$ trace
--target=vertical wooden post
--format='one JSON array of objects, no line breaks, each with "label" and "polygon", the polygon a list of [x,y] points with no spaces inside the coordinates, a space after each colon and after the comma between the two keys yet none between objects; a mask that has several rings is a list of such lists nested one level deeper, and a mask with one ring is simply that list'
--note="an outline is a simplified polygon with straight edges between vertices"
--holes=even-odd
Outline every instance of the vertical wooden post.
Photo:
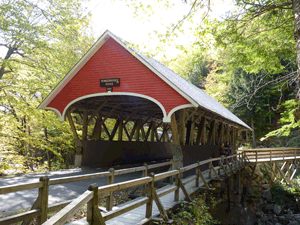
[{"label": "vertical wooden post", "polygon": [[99,113],[98,112],[97,119],[99,122],[98,134],[96,135],[98,135],[97,139],[100,140],[102,139],[102,123],[101,125],[102,119],[102,115]]},{"label": "vertical wooden post", "polygon": [[213,120],[210,125],[210,127],[208,137],[208,144],[210,145],[214,145],[213,141],[214,141],[215,126],[215,120]]},{"label": "vertical wooden post", "polygon": [[276,178],[276,166],[274,162],[273,163],[272,172],[273,172],[274,182]]},{"label": "vertical wooden post", "polygon": [[195,186],[198,187],[199,187],[200,178],[200,174],[201,172],[199,167],[199,163],[198,161],[198,166],[196,168],[196,175]]},{"label": "vertical wooden post", "polygon": [[178,128],[176,119],[175,114],[174,112],[171,117],[171,121],[172,135],[172,139],[175,144],[179,146],[180,144],[178,132]]},{"label": "vertical wooden post", "polygon": [[179,199],[179,194],[180,186],[179,181],[181,172],[180,171],[180,167],[178,170],[179,173],[177,174],[176,175],[176,179],[175,184],[177,188],[174,193],[174,201],[178,201]]},{"label": "vertical wooden post", "polygon": [[[148,175],[148,167],[147,163],[144,163],[145,170],[143,170],[143,177],[149,176]],[[142,188],[142,195],[145,196],[146,196],[147,187],[147,183],[145,183]]]},{"label": "vertical wooden post", "polygon": [[187,121],[186,132],[186,138],[185,145],[189,145],[190,143],[192,128],[192,121],[188,120],[190,121]]},{"label": "vertical wooden post", "polygon": [[137,120],[136,122],[137,124],[135,133],[136,141],[139,142],[140,128],[140,120]]},{"label": "vertical wooden post", "polygon": [[154,191],[154,180],[155,176],[153,172],[152,174],[151,172],[150,177],[152,177],[152,180],[150,184],[148,184],[148,192],[147,196],[149,199],[149,201],[146,206],[146,218],[150,218],[152,214],[153,198],[152,191]]},{"label": "vertical wooden post", "polygon": [[290,182],[291,178],[291,174],[290,170],[293,164],[293,163],[288,162],[287,173],[288,179]]},{"label": "vertical wooden post", "polygon": [[[209,165],[209,178],[211,178],[212,170],[212,162],[210,160]],[[212,159],[211,156],[210,159]]]},{"label": "vertical wooden post", "polygon": [[199,145],[200,143],[204,144],[202,140],[203,140],[203,138],[206,134],[205,135],[206,131],[206,118],[204,117],[202,117],[199,125],[198,126],[198,130],[196,140],[195,145]]},{"label": "vertical wooden post", "polygon": [[165,136],[167,132],[166,129],[166,125],[167,124],[163,123],[162,128],[163,128],[162,137],[162,139],[161,137],[162,142],[166,142],[166,140]]},{"label": "vertical wooden post", "polygon": [[89,224],[94,224],[105,225],[105,222],[98,207],[98,198],[99,200],[98,191],[98,186],[96,183],[91,185],[88,188],[89,191],[93,191],[93,198],[88,202],[87,207],[87,220]]},{"label": "vertical wooden post", "polygon": [[37,223],[40,224],[44,223],[47,219],[48,202],[49,190],[49,178],[47,177],[41,177],[40,180],[43,184],[43,187],[39,188],[38,197],[40,200],[40,204],[37,208],[41,210],[41,212],[40,216],[37,217]]},{"label": "vertical wooden post", "polygon": [[190,130],[189,141],[188,145],[194,145],[194,140],[195,138],[194,139],[194,134],[195,128],[194,130],[195,124],[195,119],[194,114],[191,119],[191,125]]},{"label": "vertical wooden post", "polygon": [[87,140],[88,126],[88,110],[84,109],[83,120],[83,127],[82,136],[82,140]]},{"label": "vertical wooden post", "polygon": [[[113,192],[110,192],[108,196],[107,195],[106,206],[106,210],[108,211],[112,210],[113,204]],[[107,184],[113,184],[114,182],[114,168],[110,168],[112,169],[109,169],[109,171],[111,174],[108,178],[108,180]]]},{"label": "vertical wooden post", "polygon": [[[171,159],[171,161],[172,163],[170,168],[171,170],[175,170],[175,164],[174,159]],[[170,178],[170,184],[173,184],[174,182],[174,178],[172,175]]]},{"label": "vertical wooden post", "polygon": [[79,139],[75,126],[71,115],[69,110],[68,109],[66,114],[69,122],[69,123],[75,139]]},{"label": "vertical wooden post", "polygon": [[118,141],[122,141],[123,132],[123,128],[124,122],[123,124],[123,119],[124,118],[120,117],[120,122],[118,132]]},{"label": "vertical wooden post", "polygon": [[180,112],[179,121],[179,133],[180,145],[185,145],[185,129],[186,131],[185,122],[185,111],[183,108]]},{"label": "vertical wooden post", "polygon": [[256,163],[257,165],[258,155],[258,151],[256,151]]},{"label": "vertical wooden post", "polygon": [[150,130],[151,128],[150,133],[150,138],[151,142],[154,142],[154,138],[155,126],[155,122],[153,121],[151,121],[149,127]]}]

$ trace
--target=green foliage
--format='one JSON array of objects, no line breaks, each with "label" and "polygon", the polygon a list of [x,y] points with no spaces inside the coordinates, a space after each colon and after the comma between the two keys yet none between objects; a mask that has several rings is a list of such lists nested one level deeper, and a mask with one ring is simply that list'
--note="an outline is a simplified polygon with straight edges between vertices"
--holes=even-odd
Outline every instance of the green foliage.
[{"label": "green foliage", "polygon": [[271,132],[266,135],[267,138],[273,136],[289,136],[292,130],[300,126],[300,121],[295,122],[294,115],[295,114],[293,114],[297,107],[298,107],[299,103],[294,100],[296,99],[290,99],[281,104],[281,106],[285,109],[281,114],[281,118],[279,121],[279,123],[283,124],[280,128],[275,130]]},{"label": "green foliage", "polygon": [[[204,195],[200,195],[194,197],[192,202],[185,202],[180,203],[180,207],[176,210],[172,216],[173,221],[174,219],[174,224],[182,225],[184,224],[188,225],[189,224],[193,224],[197,225],[204,224],[219,224],[219,222],[213,219],[208,210],[209,209],[205,202],[206,200],[206,196]],[[214,207],[214,202],[211,207]]]},{"label": "green foliage", "polygon": [[290,186],[279,184],[272,184],[270,190],[273,197],[272,200],[275,204],[284,205],[291,209],[297,210],[298,211],[299,210],[296,202],[300,197],[300,189],[299,185],[295,186]]},{"label": "green foliage", "polygon": [[1,148],[0,153],[1,157],[0,166],[2,170],[9,164],[21,164],[24,171],[37,169],[46,165],[51,169],[61,168],[57,164],[66,164],[62,167],[68,167],[72,162],[75,149],[74,141],[67,122],[59,122],[56,114],[36,109],[41,102],[80,58],[94,41],[84,25],[88,24],[85,11],[79,0],[72,1],[60,0],[43,1],[31,0],[26,1],[20,0],[15,1],[5,0],[0,3],[0,19],[5,22],[0,23],[0,43],[5,53],[4,58],[0,58],[1,67],[0,74],[0,120]]},{"label": "green foliage", "polygon": [[164,64],[165,64],[170,68],[183,77],[199,88],[204,89],[205,87],[205,81],[208,75],[211,68],[212,63],[210,59],[207,58],[209,57],[205,57],[205,54],[201,51],[202,50],[197,48],[189,50],[189,53],[185,53],[181,55],[178,55],[176,58],[169,61],[165,61]]}]

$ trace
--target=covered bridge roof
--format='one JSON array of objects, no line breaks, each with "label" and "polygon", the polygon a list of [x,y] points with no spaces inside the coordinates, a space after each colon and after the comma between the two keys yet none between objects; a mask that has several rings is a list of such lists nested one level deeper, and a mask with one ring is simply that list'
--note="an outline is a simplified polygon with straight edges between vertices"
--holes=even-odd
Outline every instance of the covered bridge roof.
[{"label": "covered bridge roof", "polygon": [[[171,115],[176,111],[183,108],[196,107],[201,108],[232,122],[246,129],[252,129],[217,101],[202,90],[189,82],[173,71],[151,57],[144,55],[132,48],[128,47],[126,42],[109,31],[106,31],[80,60],[69,72],[48,96],[44,100],[37,109],[52,109],[60,115],[60,120],[64,120],[66,111],[70,106],[81,99],[89,97],[93,98],[97,96],[111,96],[124,94],[148,99],[160,107],[163,112],[163,122],[170,122]],[[107,92],[106,89],[93,88],[94,82],[101,82],[94,79],[87,80],[92,76],[96,77],[97,79],[112,78],[113,74],[117,74],[117,76],[123,76],[124,82],[129,76],[141,77],[145,76],[143,81],[149,84],[141,89],[134,88],[132,83],[124,84],[124,86],[116,88],[116,92]],[[145,70],[145,68],[137,67],[137,61],[146,67],[147,71],[152,72],[155,76],[144,73],[138,74],[134,69]],[[90,90],[81,90],[78,85],[87,85],[85,89]],[[123,57],[118,61],[114,61],[109,58],[116,58]],[[80,83],[73,81],[81,76]],[[154,92],[153,86],[157,86],[156,95]],[[152,90],[147,92],[148,87]],[[137,81],[136,86],[140,85]],[[111,74],[106,76],[107,72]],[[87,84],[83,84],[86,80]],[[155,82],[152,85],[151,81]],[[126,50],[127,54],[123,51]],[[135,60],[134,62],[129,60]]]}]

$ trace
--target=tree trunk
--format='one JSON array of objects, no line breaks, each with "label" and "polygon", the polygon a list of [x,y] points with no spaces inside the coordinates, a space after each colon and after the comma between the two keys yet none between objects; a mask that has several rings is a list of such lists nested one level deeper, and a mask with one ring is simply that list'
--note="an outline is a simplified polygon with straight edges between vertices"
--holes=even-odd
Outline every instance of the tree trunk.
[{"label": "tree trunk", "polygon": [[[300,4],[299,0],[292,0],[293,13],[294,17],[295,26],[294,35],[296,45],[297,57],[297,63],[298,67],[297,72],[299,76],[300,72]],[[298,100],[300,97],[300,90],[298,90],[298,95],[297,93]]]},{"label": "tree trunk", "polygon": [[[294,31],[294,37],[296,45],[297,57],[297,65],[298,66],[297,73],[299,78],[300,76],[300,2],[297,0],[292,0],[293,13],[294,17],[295,28]],[[295,121],[296,121],[300,120],[300,104],[297,109],[294,112]],[[297,94],[296,99],[299,100],[300,100],[300,90],[299,88]],[[299,82],[300,84],[300,81]]]},{"label": "tree trunk", "polygon": [[253,144],[253,148],[257,147],[256,146],[255,130],[254,123],[254,118],[252,117],[254,117],[252,114],[251,119],[251,124],[252,132]]}]

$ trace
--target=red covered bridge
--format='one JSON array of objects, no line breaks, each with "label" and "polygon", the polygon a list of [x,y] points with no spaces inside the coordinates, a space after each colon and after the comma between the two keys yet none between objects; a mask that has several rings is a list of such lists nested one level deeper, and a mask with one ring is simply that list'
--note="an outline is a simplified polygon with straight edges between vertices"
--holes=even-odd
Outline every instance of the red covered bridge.
[{"label": "red covered bridge", "polygon": [[243,131],[250,129],[247,125],[209,95],[154,59],[143,55],[134,49],[127,47],[127,43],[110,32],[106,31],[62,80],[40,105],[38,109],[49,109],[55,111],[63,121],[67,117],[70,123],[77,147],[75,162],[77,166],[82,165],[94,167],[114,164],[127,163],[165,159],[176,157],[184,158],[184,164],[218,155],[218,147],[223,143],[230,143],[235,151],[238,135]]}]

